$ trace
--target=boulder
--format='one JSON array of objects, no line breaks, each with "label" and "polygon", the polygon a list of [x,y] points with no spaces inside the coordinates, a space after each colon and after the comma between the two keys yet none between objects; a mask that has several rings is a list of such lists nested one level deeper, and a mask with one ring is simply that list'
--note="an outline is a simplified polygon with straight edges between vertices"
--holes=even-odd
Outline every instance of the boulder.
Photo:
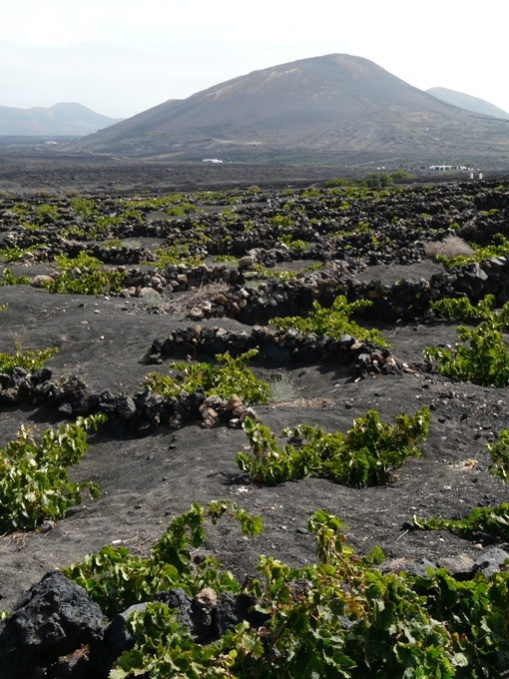
[{"label": "boulder", "polygon": [[40,676],[40,671],[57,662],[60,657],[72,653],[83,645],[90,644],[103,638],[105,627],[104,617],[98,605],[91,602],[85,590],[69,580],[61,572],[53,571],[45,575],[40,582],[33,586],[19,600],[8,617],[0,624],[0,679],[31,679]]}]

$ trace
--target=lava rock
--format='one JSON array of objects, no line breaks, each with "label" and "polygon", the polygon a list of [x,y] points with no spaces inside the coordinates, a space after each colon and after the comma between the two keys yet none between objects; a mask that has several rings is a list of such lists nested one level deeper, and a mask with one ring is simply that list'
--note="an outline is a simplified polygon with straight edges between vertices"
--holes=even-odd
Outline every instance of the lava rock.
[{"label": "lava rock", "polygon": [[8,617],[0,624],[0,679],[36,678],[39,668],[46,668],[57,661],[59,657],[69,654],[85,644],[93,643],[103,638],[105,627],[104,617],[98,605],[91,602],[85,590],[69,580],[61,572],[54,571],[48,573],[19,600]]}]

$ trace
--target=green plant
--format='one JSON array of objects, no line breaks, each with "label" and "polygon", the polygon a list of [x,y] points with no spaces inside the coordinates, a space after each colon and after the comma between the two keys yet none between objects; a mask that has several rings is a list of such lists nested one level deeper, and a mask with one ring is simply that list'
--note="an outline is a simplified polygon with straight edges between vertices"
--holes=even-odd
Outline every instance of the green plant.
[{"label": "green plant", "polygon": [[41,350],[19,350],[14,354],[0,353],[0,372],[7,373],[11,373],[17,366],[29,372],[42,368],[46,363],[58,350],[57,348],[48,348]]},{"label": "green plant", "polygon": [[156,592],[180,586],[193,596],[204,587],[214,587],[218,592],[225,590],[240,592],[240,586],[229,572],[221,572],[219,562],[212,555],[194,562],[193,555],[206,541],[204,526],[207,520],[214,524],[226,514],[236,521],[245,535],[256,535],[262,531],[261,517],[250,515],[235,504],[226,500],[211,501],[206,508],[194,503],[188,511],[172,519],[166,531],[154,546],[148,559],[132,554],[124,547],[106,546],[97,553],[87,556],[83,562],[63,570],[65,574],[86,589],[92,599],[99,604],[107,616],[112,617],[133,604],[150,600]]},{"label": "green plant", "polygon": [[190,254],[190,250],[189,243],[178,243],[172,246],[166,245],[159,248],[155,251],[156,259],[154,266],[159,269],[164,269],[166,266],[171,265],[175,266],[181,264],[188,266],[197,265],[202,262],[201,256],[197,254]]},{"label": "green plant", "polygon": [[47,204],[43,204],[36,207],[36,212],[37,216],[42,224],[51,223],[57,221],[59,214],[58,207],[55,205]]},{"label": "green plant", "polygon": [[18,261],[26,254],[36,251],[40,246],[36,244],[25,248],[16,247],[4,248],[0,249],[0,255],[5,263],[8,263]]},{"label": "green plant", "polygon": [[93,256],[86,250],[81,250],[77,256],[73,258],[70,258],[64,254],[55,256],[55,261],[59,270],[64,271],[70,271],[74,269],[78,269],[85,268],[94,270],[98,270],[102,265],[102,261]]},{"label": "green plant", "polygon": [[31,212],[31,207],[29,203],[25,202],[20,202],[15,204],[10,208],[12,213],[16,215],[20,221],[24,221],[30,216]]},{"label": "green plant", "polygon": [[301,196],[304,198],[317,198],[321,197],[322,193],[317,187],[311,187],[303,191],[302,190]]},{"label": "green plant", "polygon": [[491,457],[490,472],[492,475],[499,476],[503,481],[507,482],[509,479],[509,431],[506,429],[502,429],[495,442],[487,444],[487,447]]},{"label": "green plant", "polygon": [[227,399],[236,393],[245,403],[254,404],[266,403],[270,395],[270,386],[265,382],[257,379],[252,372],[246,367],[248,362],[257,355],[258,350],[253,349],[234,358],[229,354],[219,354],[214,357],[221,365],[216,365],[208,363],[189,363],[179,362],[170,364],[169,368],[180,372],[182,376],[178,379],[156,373],[150,373],[143,382],[144,386],[166,398],[176,396],[180,393],[190,393],[201,388],[207,396],[214,394]]},{"label": "green plant", "polygon": [[[129,617],[127,625],[136,645],[117,659],[109,676],[114,679],[142,676],[153,679],[252,679],[263,677],[270,679],[364,679],[368,677],[422,679],[439,676],[445,679],[495,678],[506,665],[509,649],[507,624],[509,593],[507,573],[501,573],[489,580],[480,575],[470,582],[458,582],[442,569],[419,576],[384,574],[376,567],[384,557],[379,548],[360,558],[346,542],[341,519],[318,509],[307,522],[316,544],[316,562],[300,568],[291,567],[272,557],[259,556],[256,579],[252,577],[244,592],[256,599],[255,610],[265,621],[253,627],[244,621],[211,643],[200,645],[177,620],[174,611],[162,604],[148,603],[144,610]],[[206,542],[205,521],[215,522],[226,514],[240,521],[243,532],[253,536],[261,530],[260,520],[221,500],[204,508],[194,504],[189,511],[174,519],[147,559],[132,555],[124,548],[107,547],[64,572],[87,590],[111,617],[131,604],[141,601],[150,602],[155,592],[180,587],[193,596],[206,585],[217,591],[241,592],[240,584],[212,558],[192,560],[192,552]]]},{"label": "green plant", "polygon": [[297,272],[291,271],[282,271],[270,269],[265,267],[262,264],[256,263],[252,266],[252,270],[259,276],[270,279],[270,278],[274,278],[281,281],[292,280],[298,276]]},{"label": "green plant", "polygon": [[71,271],[65,271],[52,280],[42,285],[51,293],[63,293],[87,295],[97,295],[109,292],[119,292],[121,289],[121,284],[125,277],[125,272],[118,270],[108,270],[104,269],[103,271],[94,270],[96,271],[74,273]]},{"label": "green plant", "polygon": [[312,303],[312,308],[307,317],[274,317],[272,322],[278,330],[286,331],[292,329],[308,334],[313,333],[322,336],[326,335],[339,340],[344,334],[349,334],[360,340],[373,342],[381,347],[389,346],[379,331],[374,329],[370,330],[363,328],[349,318],[357,311],[370,305],[372,301],[366,300],[358,300],[349,304],[345,296],[338,295],[330,308],[326,308],[316,301]]},{"label": "green plant", "polygon": [[29,277],[21,275],[17,277],[10,269],[6,268],[2,271],[2,277],[0,281],[0,286],[26,285],[30,284],[31,280]]},{"label": "green plant", "polygon": [[332,189],[343,187],[351,187],[355,184],[352,180],[344,178],[331,178],[324,183],[325,188]]},{"label": "green plant", "polygon": [[182,217],[197,211],[197,207],[190,203],[186,203],[183,202],[179,204],[171,206],[166,209],[166,215],[176,217]]},{"label": "green plant", "polygon": [[293,223],[293,219],[291,215],[283,214],[277,214],[269,218],[269,222],[274,225],[278,227],[290,227]]},{"label": "green plant", "polygon": [[238,263],[238,258],[232,255],[224,254],[220,255],[218,255],[214,257],[214,262],[221,263],[230,263],[234,264]]},{"label": "green plant", "polygon": [[282,234],[278,239],[278,241],[284,244],[290,248],[296,250],[300,253],[304,253],[307,250],[308,244],[305,240],[301,239],[293,239],[290,234]]},{"label": "green plant", "polygon": [[84,218],[89,218],[93,216],[95,209],[94,201],[90,199],[77,197],[71,199],[71,206],[77,216]]},{"label": "green plant", "polygon": [[488,294],[474,306],[467,297],[455,298],[443,298],[436,301],[432,301],[430,305],[431,309],[447,318],[464,322],[469,322],[487,320],[492,317],[492,308],[495,300],[494,295]]},{"label": "green plant", "polygon": [[45,519],[58,519],[64,517],[69,508],[81,503],[83,490],[87,490],[92,498],[97,497],[98,491],[97,485],[90,482],[80,484],[68,481],[67,467],[79,463],[87,448],[86,432],[91,429],[96,429],[99,423],[105,421],[105,416],[98,415],[79,419],[73,424],[62,425],[56,432],[51,429],[43,431],[37,443],[31,430],[23,425],[19,430],[16,439],[8,443],[4,450],[0,450],[0,527],[1,531],[33,530]]},{"label": "green plant", "polygon": [[444,298],[431,303],[430,305],[433,310],[448,318],[469,323],[475,322],[486,321],[495,328],[497,328],[503,331],[509,328],[509,302],[507,302],[499,309],[493,309],[495,299],[494,295],[488,294],[474,306],[467,297],[455,298]]},{"label": "green plant", "polygon": [[246,418],[243,427],[251,446],[251,453],[238,452],[236,461],[241,470],[255,481],[271,485],[312,476],[327,478],[344,485],[360,487],[385,484],[395,469],[400,468],[408,456],[419,456],[417,444],[426,438],[430,419],[429,409],[424,408],[416,412],[414,416],[397,415],[394,426],[382,423],[376,411],[368,411],[365,416],[354,420],[352,428],[345,434],[340,432],[326,433],[319,428],[304,424],[283,431],[283,437],[300,441],[298,446],[287,443],[282,448],[278,446],[275,436],[268,427]]},{"label": "green plant", "polygon": [[390,175],[393,181],[398,182],[404,182],[416,179],[415,175],[405,170],[401,169],[399,170],[393,171]]},{"label": "green plant", "polygon": [[119,292],[126,273],[119,269],[109,269],[103,266],[100,260],[92,256],[86,251],[82,251],[74,258],[70,258],[65,255],[60,255],[54,258],[61,272],[52,280],[43,284],[50,293],[66,293],[88,295],[96,295],[108,292]]},{"label": "green plant", "polygon": [[381,189],[386,188],[392,186],[393,182],[393,178],[389,175],[385,173],[370,173],[365,176],[362,181],[368,188],[373,189]]},{"label": "green plant", "polygon": [[432,363],[436,361],[437,372],[459,381],[471,381],[476,384],[487,386],[503,387],[509,383],[509,352],[506,346],[496,321],[491,318],[481,322],[476,328],[469,328],[465,326],[458,326],[456,330],[460,340],[468,345],[457,344],[454,350],[443,347],[427,347],[424,351],[425,358]]},{"label": "green plant", "polygon": [[463,537],[468,538],[481,535],[493,539],[505,541],[509,540],[509,503],[503,503],[494,507],[477,507],[471,510],[468,515],[460,519],[452,519],[440,517],[432,517],[427,519],[412,517],[411,527],[422,530],[447,530]]},{"label": "green plant", "polygon": [[495,243],[485,246],[481,246],[475,243],[471,243],[470,245],[474,252],[469,255],[462,255],[451,256],[439,255],[435,258],[446,266],[450,268],[483,261],[493,257],[509,255],[509,240],[499,233],[494,236]]}]

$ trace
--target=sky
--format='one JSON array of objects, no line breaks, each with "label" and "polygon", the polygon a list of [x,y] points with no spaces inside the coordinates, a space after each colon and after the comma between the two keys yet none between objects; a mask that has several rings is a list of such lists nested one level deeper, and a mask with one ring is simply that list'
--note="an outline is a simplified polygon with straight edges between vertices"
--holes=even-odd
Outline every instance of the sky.
[{"label": "sky", "polygon": [[503,2],[496,0],[468,3],[458,0],[427,0],[421,4],[403,0],[256,0],[250,3],[237,0],[32,0],[3,3],[0,24],[0,106],[27,108],[65,102],[78,102],[101,114],[124,119],[171,99],[183,99],[196,92],[249,72],[300,59],[341,52],[366,58],[417,88],[445,87],[483,99],[509,112],[507,29]]}]

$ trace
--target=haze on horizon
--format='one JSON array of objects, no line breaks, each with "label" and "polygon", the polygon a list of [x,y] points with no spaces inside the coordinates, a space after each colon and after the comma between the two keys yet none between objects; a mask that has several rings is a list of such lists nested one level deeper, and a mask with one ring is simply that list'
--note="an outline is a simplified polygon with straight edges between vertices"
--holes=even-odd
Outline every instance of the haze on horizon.
[{"label": "haze on horizon", "polygon": [[178,99],[249,72],[296,60],[333,53],[344,53],[367,58],[406,82],[421,89],[444,87],[478,97],[509,112],[509,93],[502,73],[506,62],[505,23],[498,17],[502,6],[492,0],[467,7],[458,0],[430,0],[420,6],[401,0],[366,0],[362,3],[339,3],[328,0],[317,0],[313,3],[261,0],[251,5],[232,0],[190,0],[185,3],[180,0],[90,0],[86,3],[70,3],[66,0],[27,1],[3,7],[0,29],[0,105],[24,108],[76,101],[102,114],[117,118],[129,117],[171,99]]}]

